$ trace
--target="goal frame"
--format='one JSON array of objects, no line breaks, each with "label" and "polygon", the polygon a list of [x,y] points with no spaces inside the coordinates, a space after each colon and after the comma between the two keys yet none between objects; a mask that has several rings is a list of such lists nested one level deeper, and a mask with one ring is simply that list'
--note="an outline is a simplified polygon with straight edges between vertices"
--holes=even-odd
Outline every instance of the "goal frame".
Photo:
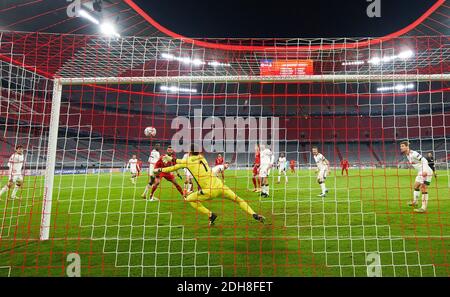
[{"label": "goal frame", "polygon": [[398,74],[356,75],[349,74],[335,75],[312,75],[290,76],[261,76],[253,75],[231,76],[165,76],[143,77],[89,77],[83,78],[77,77],[73,78],[57,77],[53,79],[53,84],[52,102],[48,140],[44,187],[40,232],[40,241],[49,240],[50,236],[51,222],[51,215],[53,196],[53,188],[55,171],[60,112],[63,87],[67,85],[77,85],[92,84],[96,85],[113,84],[135,84],[158,83],[227,83],[238,82],[283,83],[302,83],[321,82],[338,83],[357,82],[361,83],[366,82],[382,82],[391,83],[404,82],[441,81],[450,81],[450,73],[442,73],[440,74]]}]

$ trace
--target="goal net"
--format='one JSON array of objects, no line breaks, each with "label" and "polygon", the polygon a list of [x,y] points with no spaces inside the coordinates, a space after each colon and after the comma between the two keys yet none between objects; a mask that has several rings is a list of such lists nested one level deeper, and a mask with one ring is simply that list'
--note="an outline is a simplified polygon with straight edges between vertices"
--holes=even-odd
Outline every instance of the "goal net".
[{"label": "goal net", "polygon": [[[0,275],[11,276],[436,276],[448,276],[450,164],[449,40],[446,36],[397,38],[383,42],[365,39],[228,40],[231,44],[258,45],[260,49],[231,51],[207,48],[175,39],[126,37],[114,39],[91,36],[12,32],[0,32],[0,165],[2,194],[0,200]],[[186,172],[182,169],[165,179],[163,175],[157,188],[154,182],[143,197],[154,164],[149,164],[149,157],[158,146],[162,157],[171,145],[179,161],[191,150],[191,144],[197,144],[209,164],[205,169],[213,170],[218,153],[230,166],[223,171],[225,185],[265,219],[265,225],[258,222],[222,189],[218,195],[197,186],[199,175],[194,174],[193,186],[186,185]],[[408,141],[411,148],[424,158],[431,154],[437,171],[421,178],[431,182],[427,188],[428,201],[419,193],[418,208],[407,205],[413,198],[417,172],[400,150],[401,141]],[[196,203],[201,202],[218,217],[213,227]],[[189,188],[198,193],[198,200],[185,200],[179,191]],[[261,154],[261,165],[254,170],[257,144]],[[156,136],[145,136],[146,127],[156,128]],[[19,145],[23,146],[23,162],[15,151]],[[415,213],[424,203],[428,203],[426,213]],[[314,146],[327,162],[323,162],[313,152]],[[20,173],[10,171],[21,163]],[[134,177],[133,161],[139,169]]]}]

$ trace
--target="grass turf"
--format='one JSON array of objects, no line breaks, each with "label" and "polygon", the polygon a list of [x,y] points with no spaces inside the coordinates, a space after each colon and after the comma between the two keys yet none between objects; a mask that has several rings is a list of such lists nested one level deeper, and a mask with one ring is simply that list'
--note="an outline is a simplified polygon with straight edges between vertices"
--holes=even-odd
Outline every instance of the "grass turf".
[{"label": "grass turf", "polygon": [[132,185],[127,174],[70,175],[56,176],[52,214],[51,241],[38,241],[43,187],[43,177],[27,177],[21,200],[7,200],[4,196],[0,202],[0,275],[21,276],[66,276],[67,254],[77,253],[81,256],[81,276],[367,276],[379,256],[382,276],[449,276],[448,257],[450,242],[450,207],[449,172],[441,170],[429,189],[429,211],[425,214],[415,214],[407,204],[411,197],[415,171],[394,169],[360,170],[353,169],[347,178],[334,173],[327,179],[328,195],[325,199],[318,197],[319,189],[312,171],[301,171],[289,175],[289,184],[276,184],[276,171],[271,178],[271,197],[262,199],[247,189],[252,189],[250,171],[227,171],[226,184],[249,203],[255,210],[268,218],[265,226],[256,222],[232,202],[218,198],[204,204],[220,216],[215,226],[209,229],[206,217],[197,214],[165,180],[156,194],[161,202],[145,202],[140,195],[148,179],[144,176],[140,177],[136,186]]}]

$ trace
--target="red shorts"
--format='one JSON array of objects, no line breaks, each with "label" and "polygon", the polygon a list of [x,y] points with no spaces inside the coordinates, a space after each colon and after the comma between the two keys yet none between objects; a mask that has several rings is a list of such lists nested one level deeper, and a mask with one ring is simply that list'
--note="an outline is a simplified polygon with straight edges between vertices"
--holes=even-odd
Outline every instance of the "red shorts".
[{"label": "red shorts", "polygon": [[290,169],[292,170],[295,169],[295,165],[290,165]]},{"label": "red shorts", "polygon": [[171,173],[160,173],[158,177],[161,179],[164,178],[169,181],[173,181],[175,180],[175,176]]},{"label": "red shorts", "polygon": [[259,167],[261,166],[257,165],[254,165],[253,170],[253,175],[255,176],[259,174]]}]

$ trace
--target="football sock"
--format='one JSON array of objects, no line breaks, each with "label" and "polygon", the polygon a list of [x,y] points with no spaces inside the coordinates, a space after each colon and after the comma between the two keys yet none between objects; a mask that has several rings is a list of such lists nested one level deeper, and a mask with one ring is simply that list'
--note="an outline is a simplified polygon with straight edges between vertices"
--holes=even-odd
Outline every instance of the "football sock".
[{"label": "football sock", "polygon": [[158,187],[158,185],[156,184],[152,186],[151,196],[152,198],[154,193]]},{"label": "football sock", "polygon": [[422,209],[426,210],[427,209],[428,197],[428,193],[426,192],[424,193],[422,193]]},{"label": "football sock", "polygon": [[8,187],[5,185],[0,192],[0,197],[6,192],[8,191]]},{"label": "football sock", "polygon": [[413,198],[413,202],[416,203],[417,203],[418,199],[420,195],[420,191],[419,189],[415,189],[414,191]]},{"label": "football sock", "polygon": [[175,186],[180,194],[183,195],[183,189],[180,187],[182,186],[180,186],[176,183],[175,182]]},{"label": "football sock", "polygon": [[16,185],[13,190],[11,195],[11,199],[12,197],[14,199],[16,196],[17,190],[18,192],[19,187]]}]

